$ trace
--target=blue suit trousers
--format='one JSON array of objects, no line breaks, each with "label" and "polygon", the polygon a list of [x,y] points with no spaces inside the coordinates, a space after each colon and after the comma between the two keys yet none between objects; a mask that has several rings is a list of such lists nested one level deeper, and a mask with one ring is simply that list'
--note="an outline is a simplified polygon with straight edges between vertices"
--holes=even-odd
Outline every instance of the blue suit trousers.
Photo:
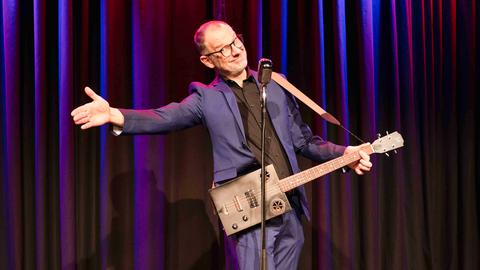
[{"label": "blue suit trousers", "polygon": [[[266,223],[266,238],[267,270],[287,270],[297,269],[300,256],[304,241],[303,228],[299,217],[293,210],[289,212],[269,220]],[[237,259],[240,269],[245,270],[249,270],[260,269],[261,231],[260,226],[256,226],[248,231],[228,237],[230,242],[231,240],[236,248]]]}]

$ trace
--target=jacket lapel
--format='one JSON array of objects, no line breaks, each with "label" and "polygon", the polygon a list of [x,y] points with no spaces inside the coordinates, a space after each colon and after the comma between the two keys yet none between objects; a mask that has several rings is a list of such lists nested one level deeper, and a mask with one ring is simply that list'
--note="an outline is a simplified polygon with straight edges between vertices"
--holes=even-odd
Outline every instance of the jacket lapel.
[{"label": "jacket lapel", "polygon": [[[218,89],[223,95],[231,111],[235,118],[237,125],[241,131],[243,136],[244,142],[246,142],[245,132],[243,124],[237,103],[236,97],[233,92],[223,79],[218,75],[212,83],[214,87]],[[285,120],[278,117],[279,112],[275,112],[275,109],[269,107],[273,107],[268,105],[270,103],[275,104],[281,104],[276,101],[278,97],[275,93],[276,89],[278,91],[274,85],[274,82],[272,82],[267,85],[266,93],[267,92],[267,110],[270,116],[273,126],[277,132],[277,133],[283,145],[283,134],[280,134],[278,128],[276,128],[280,126],[280,123]],[[261,86],[257,80],[257,72],[250,70],[249,71],[254,77],[259,90]],[[276,108],[277,110],[281,108]]]},{"label": "jacket lapel", "polygon": [[216,88],[223,94],[226,101],[236,121],[237,125],[241,131],[243,136],[244,142],[246,142],[245,133],[239,109],[238,107],[236,98],[233,92],[230,88],[224,81],[223,79],[219,78],[219,76],[217,76],[213,83],[214,87]]}]

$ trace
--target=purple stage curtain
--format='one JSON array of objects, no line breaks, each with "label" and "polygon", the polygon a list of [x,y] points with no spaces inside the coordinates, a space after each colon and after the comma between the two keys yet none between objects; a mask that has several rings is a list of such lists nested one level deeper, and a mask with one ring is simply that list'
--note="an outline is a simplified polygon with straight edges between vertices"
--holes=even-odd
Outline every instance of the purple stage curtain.
[{"label": "purple stage curtain", "polygon": [[[480,57],[476,49],[480,36],[479,4],[468,0],[431,1],[391,0],[240,1],[82,0],[34,1],[3,0],[0,6],[0,269],[236,269],[232,246],[226,245],[208,196],[212,180],[212,159],[209,138],[204,128],[198,127],[164,136],[112,136],[109,126],[82,131],[72,123],[70,111],[89,100],[82,91],[85,86],[91,87],[116,107],[144,109],[157,107],[185,98],[190,81],[209,82],[215,75],[200,63],[193,44],[193,33],[201,23],[213,19],[225,20],[244,36],[250,67],[255,68],[260,57],[272,58],[275,68],[365,141],[372,142],[378,133],[399,131],[405,139],[405,146],[395,155],[373,155],[374,169],[369,175],[360,177],[336,172],[307,185],[313,220],[304,222],[306,240],[299,269],[480,269],[480,263],[480,157],[480,112],[479,99]],[[342,128],[328,124],[301,104],[302,114],[315,133],[338,144],[361,144]],[[313,163],[300,157],[301,168],[309,168]]]}]

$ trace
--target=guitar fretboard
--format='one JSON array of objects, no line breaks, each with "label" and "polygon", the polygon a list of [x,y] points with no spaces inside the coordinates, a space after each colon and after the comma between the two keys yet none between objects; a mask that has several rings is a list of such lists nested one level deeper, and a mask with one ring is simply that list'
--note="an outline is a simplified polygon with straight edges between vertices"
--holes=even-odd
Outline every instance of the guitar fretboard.
[{"label": "guitar fretboard", "polygon": [[[285,178],[279,181],[279,186],[282,192],[286,192],[304,184],[322,176],[334,171],[347,165],[360,159],[360,155],[358,151],[351,153],[313,167],[301,172]],[[360,149],[368,154],[373,153],[373,149],[370,144]]]}]

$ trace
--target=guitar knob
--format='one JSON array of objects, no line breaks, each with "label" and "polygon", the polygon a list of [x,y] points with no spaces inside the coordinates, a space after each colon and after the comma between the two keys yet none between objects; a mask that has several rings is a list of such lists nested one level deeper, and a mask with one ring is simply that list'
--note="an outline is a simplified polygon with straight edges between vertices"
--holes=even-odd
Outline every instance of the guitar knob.
[{"label": "guitar knob", "polygon": [[245,214],[242,218],[244,222],[245,220],[245,222],[248,221],[248,218]]},{"label": "guitar knob", "polygon": [[238,227],[238,226],[235,222],[232,226],[232,227],[235,231]]}]

